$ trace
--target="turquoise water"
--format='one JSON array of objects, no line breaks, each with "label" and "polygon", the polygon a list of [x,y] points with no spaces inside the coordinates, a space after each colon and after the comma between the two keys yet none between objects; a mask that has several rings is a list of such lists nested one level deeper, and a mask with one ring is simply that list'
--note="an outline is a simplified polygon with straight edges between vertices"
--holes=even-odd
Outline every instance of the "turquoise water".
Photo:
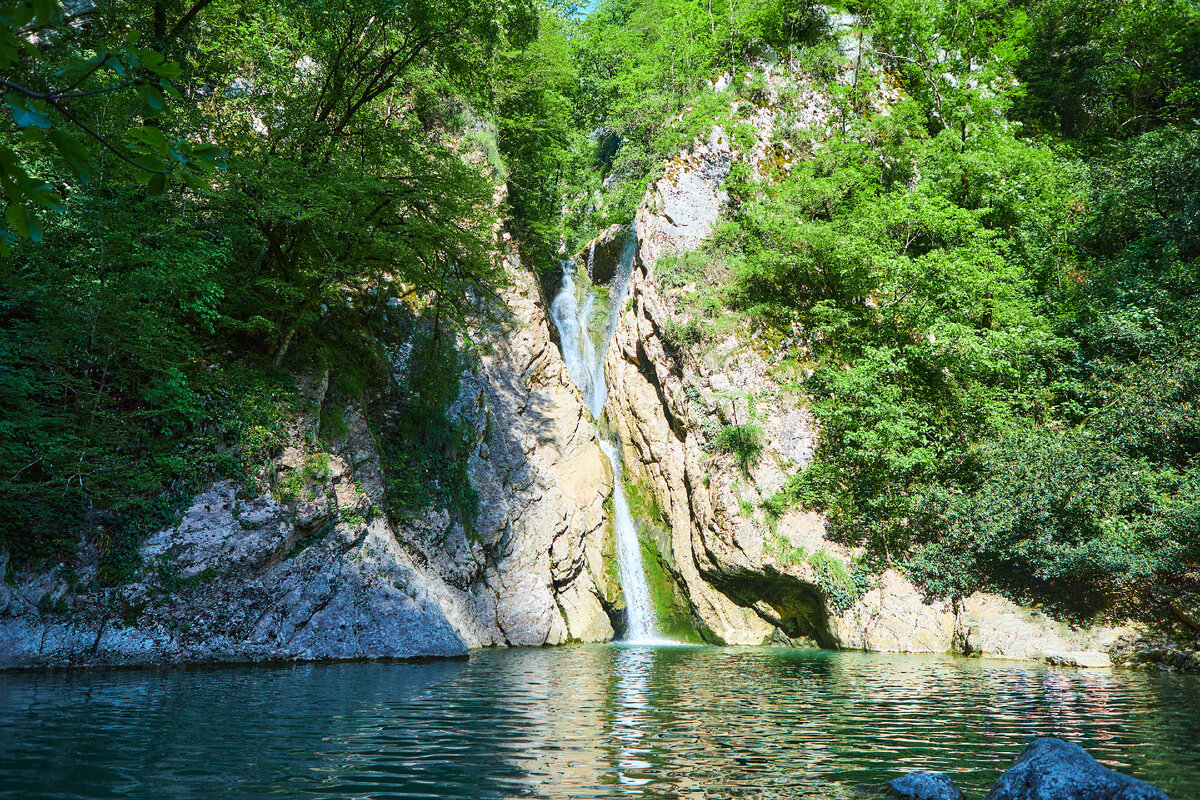
[{"label": "turquoise water", "polygon": [[1159,784],[1175,800],[1200,800],[1200,677],[1113,671],[1056,670],[1005,662],[773,649],[647,648],[614,645],[481,652],[464,661],[14,674],[0,674],[0,798],[254,798],[571,797],[744,798],[848,797],[854,784],[879,783],[915,768],[947,771],[973,796],[980,796],[1032,736],[1050,734],[1078,742],[1111,766]]}]

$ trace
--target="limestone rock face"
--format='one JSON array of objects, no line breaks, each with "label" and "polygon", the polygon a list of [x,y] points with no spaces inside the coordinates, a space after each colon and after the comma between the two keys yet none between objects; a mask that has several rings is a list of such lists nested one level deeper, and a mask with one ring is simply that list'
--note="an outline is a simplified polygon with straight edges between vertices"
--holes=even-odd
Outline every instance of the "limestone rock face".
[{"label": "limestone rock face", "polygon": [[873,651],[919,653],[943,653],[953,651],[956,626],[955,610],[947,600],[926,604],[918,590],[897,571],[889,570],[879,576],[874,585],[851,609],[833,618],[830,623],[835,636],[843,647]]},{"label": "limestone rock face", "polygon": [[1035,740],[1026,747],[1011,769],[1005,772],[983,800],[1167,800],[1167,796],[1154,786],[1106,768],[1098,763],[1081,746],[1051,737],[1043,737]]},{"label": "limestone rock face", "polygon": [[843,647],[887,652],[936,653],[956,652],[992,658],[1041,661],[1062,666],[1112,666],[1105,650],[1113,645],[1126,629],[1106,627],[1074,629],[1039,612],[1023,608],[1000,596],[977,592],[956,605],[944,600],[930,602],[900,573],[889,569],[876,578],[872,586],[851,609],[830,617],[831,631]]},{"label": "limestone rock face", "polygon": [[[300,482],[295,498],[245,497],[230,483],[217,483],[195,498],[179,525],[155,533],[141,546],[141,578],[125,586],[104,589],[97,584],[98,554],[86,548],[67,570],[16,573],[15,587],[0,582],[0,667],[461,656],[471,647],[607,640],[614,634],[600,598],[611,594],[603,573],[604,503],[612,488],[593,426],[549,336],[546,315],[528,272],[509,262],[513,286],[506,298],[510,317],[490,332],[491,349],[461,381],[462,392],[450,412],[472,432],[468,474],[480,504],[470,534],[458,516],[435,508],[416,520],[387,520],[383,475],[375,440],[359,407],[345,409],[346,433],[323,457],[310,452],[317,428],[317,410],[296,419],[275,469],[285,478],[321,473],[320,481]],[[320,410],[329,384],[326,376],[299,381],[307,406]],[[7,568],[7,555],[0,552],[0,574]]]},{"label": "limestone rock face", "polygon": [[1092,666],[1122,636],[1130,629],[1117,627],[1101,627],[1074,629],[1037,611],[1026,609],[1000,596],[978,593],[964,599],[959,610],[956,636],[960,650],[989,657],[1023,660],[1048,660],[1047,656],[1062,653],[1085,653],[1092,650]]},{"label": "limestone rock face", "polygon": [[[824,607],[807,565],[784,563],[764,551],[762,530],[741,512],[742,503],[774,493],[787,477],[774,458],[763,458],[751,476],[739,476],[730,459],[713,459],[710,445],[715,419],[746,412],[745,403],[727,399],[732,391],[779,397],[778,414],[767,415],[768,448],[787,462],[811,457],[816,433],[802,404],[783,398],[761,358],[737,341],[731,342],[723,370],[707,370],[674,358],[663,330],[672,321],[671,301],[660,294],[652,270],[661,257],[696,250],[717,220],[726,195],[723,185],[735,155],[724,132],[717,127],[706,141],[671,161],[636,214],[639,253],[629,288],[629,302],[619,318],[606,365],[609,389],[605,415],[623,442],[630,478],[650,488],[664,516],[659,522],[670,532],[670,552],[664,555],[701,629],[709,639],[729,644],[761,644],[783,629],[789,638],[819,638],[825,630]],[[821,520],[794,513],[780,523],[784,537],[817,539]]]},{"label": "limestone rock face", "polygon": [[600,599],[607,589],[601,568],[606,499],[612,488],[594,426],[550,336],[548,315],[531,276],[513,260],[509,272],[513,285],[504,298],[511,315],[490,335],[491,353],[482,357],[477,370],[463,377],[461,393],[450,414],[474,430],[474,446],[469,463],[470,482],[480,498],[473,536],[447,514],[434,515],[400,534],[420,554],[421,560],[436,577],[438,600],[470,646],[559,644],[571,641],[600,641],[612,638],[613,630]]},{"label": "limestone rock face", "polygon": [[[368,658],[399,658],[465,655],[466,643],[431,597],[428,585],[383,521],[332,524],[331,506],[318,502],[308,513],[308,528],[297,525],[296,516],[270,498],[241,499],[232,484],[219,483],[197,497],[178,527],[157,532],[143,547],[143,559],[153,569],[140,580],[118,588],[78,592],[56,574],[17,573],[17,585],[0,611],[0,666],[13,667]],[[84,558],[77,580],[84,585],[94,582],[96,560]]]}]

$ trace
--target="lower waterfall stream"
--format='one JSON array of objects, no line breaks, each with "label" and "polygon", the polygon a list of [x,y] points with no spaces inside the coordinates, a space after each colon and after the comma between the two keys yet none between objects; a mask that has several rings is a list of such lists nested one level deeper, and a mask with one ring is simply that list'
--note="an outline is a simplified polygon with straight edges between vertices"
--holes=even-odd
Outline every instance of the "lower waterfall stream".
[{"label": "lower waterfall stream", "polygon": [[[591,282],[596,249],[594,242],[588,251],[585,274],[577,286],[576,261],[564,261],[560,291],[551,304],[550,314],[560,336],[562,354],[568,370],[595,420],[599,421],[603,414],[607,391],[604,370],[604,361],[628,287],[637,253],[637,235],[630,228],[614,274],[607,286],[608,299],[607,308],[597,308],[602,291]],[[629,510],[623,484],[619,442],[614,434],[611,439],[601,438],[600,446],[611,465],[613,477],[613,524],[621,586],[626,605],[626,641],[633,643],[655,643],[657,630],[654,607],[650,595],[635,524]]]},{"label": "lower waterfall stream", "polygon": [[600,446],[612,465],[614,486],[613,493],[614,518],[613,523],[622,590],[626,601],[627,628],[626,640],[633,643],[650,643],[655,641],[657,632],[654,607],[650,597],[636,527],[629,510],[622,479],[622,466],[617,446],[612,442],[601,440]]}]

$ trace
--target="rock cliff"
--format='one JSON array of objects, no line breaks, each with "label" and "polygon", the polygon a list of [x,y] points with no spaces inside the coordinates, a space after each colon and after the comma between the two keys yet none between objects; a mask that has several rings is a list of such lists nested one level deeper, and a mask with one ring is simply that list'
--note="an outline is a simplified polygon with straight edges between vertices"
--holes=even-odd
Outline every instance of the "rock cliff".
[{"label": "rock cliff", "polygon": [[[804,156],[788,142],[806,140],[815,149],[840,112],[830,94],[784,66],[763,64],[763,100],[743,117],[753,139],[736,146],[721,125],[666,164],[636,213],[637,258],[605,363],[608,391],[603,418],[594,421],[566,370],[536,279],[510,253],[504,315],[486,331],[449,413],[468,433],[468,472],[479,510],[469,530],[458,513],[436,508],[411,519],[388,518],[380,453],[362,407],[341,408],[347,431],[319,453],[315,445],[320,409],[332,402],[324,377],[300,381],[305,401],[277,467],[296,489],[295,497],[250,496],[231,483],[217,483],[195,498],[180,524],[154,533],[141,547],[141,577],[121,587],[99,587],[96,548],[86,545],[71,563],[49,571],[12,570],[0,552],[0,667],[455,656],[475,647],[602,641],[613,637],[621,606],[605,505],[612,492],[612,473],[599,447],[597,424],[610,426],[623,444],[629,494],[637,506],[661,613],[679,616],[709,642],[742,645],[780,643],[901,652],[958,652],[1084,666],[1108,664],[1104,652],[1123,631],[1076,631],[996,596],[976,595],[958,603],[926,603],[917,589],[895,570],[878,575],[850,603],[841,591],[854,552],[827,539],[823,517],[799,509],[765,510],[789,474],[812,459],[819,433],[795,374],[783,381],[769,345],[733,326],[703,350],[687,345],[688,287],[666,287],[656,271],[664,261],[699,249],[729,200],[727,182],[735,164],[762,178]],[[587,274],[601,284],[612,278],[628,232],[615,227],[588,248]],[[721,430],[751,423],[761,429],[761,453],[748,462],[718,446]],[[871,102],[874,113],[886,113],[898,92],[883,79]]]},{"label": "rock cliff", "polygon": [[[770,519],[763,510],[791,472],[811,461],[819,432],[802,392],[782,386],[770,346],[737,329],[722,331],[720,340],[697,349],[680,333],[695,323],[696,310],[680,301],[695,287],[666,287],[655,274],[659,263],[696,250],[718,221],[727,198],[726,181],[735,162],[761,179],[792,162],[791,152],[780,154],[773,132],[786,125],[811,138],[815,148],[837,114],[832,98],[786,67],[763,65],[766,99],[750,116],[754,142],[738,150],[718,125],[709,136],[667,163],[636,214],[639,257],[607,362],[610,390],[605,414],[624,442],[631,481],[648,487],[660,518],[648,522],[670,531],[669,540],[656,541],[660,557],[687,600],[697,628],[711,641],[733,644],[804,641],[822,646],[895,652],[955,652],[1083,666],[1107,665],[1105,650],[1124,632],[1112,629],[1077,631],[997,596],[978,594],[956,605],[946,601],[930,603],[900,573],[891,570],[871,578],[867,591],[850,605],[837,595],[853,551],[826,539],[823,517],[792,508]],[[762,430],[762,452],[750,465],[717,447],[720,429],[752,422]],[[884,80],[872,101],[876,113],[884,113],[897,96]]]},{"label": "rock cliff", "polygon": [[593,426],[550,338],[545,309],[530,274],[511,257],[507,263],[512,285],[505,298],[508,316],[492,326],[485,351],[462,378],[460,395],[448,413],[470,431],[469,476],[480,510],[469,533],[458,517],[438,508],[412,520],[388,520],[379,454],[361,407],[345,408],[346,433],[324,453],[314,452],[320,408],[329,401],[326,379],[300,381],[304,412],[295,420],[277,469],[296,497],[249,496],[230,483],[217,483],[195,498],[179,525],[155,533],[141,546],[141,577],[125,586],[99,587],[95,547],[86,545],[72,562],[50,571],[8,570],[7,555],[0,554],[7,580],[0,584],[0,667],[456,656],[480,646],[553,644],[611,639],[613,632],[600,598],[609,595],[602,554],[606,533],[604,503],[612,489]]}]

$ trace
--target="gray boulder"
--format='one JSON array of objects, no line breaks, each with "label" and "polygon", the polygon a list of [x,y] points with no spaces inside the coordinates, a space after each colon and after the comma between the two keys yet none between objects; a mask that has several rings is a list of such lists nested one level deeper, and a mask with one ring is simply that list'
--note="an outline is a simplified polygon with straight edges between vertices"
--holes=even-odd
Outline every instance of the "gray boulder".
[{"label": "gray boulder", "polygon": [[886,796],[908,800],[966,800],[964,795],[951,778],[942,773],[924,772],[913,772],[891,781],[886,786]]},{"label": "gray boulder", "polygon": [[1012,767],[1000,777],[983,800],[1169,800],[1164,793],[1150,784],[1113,771],[1099,764],[1081,746],[1051,737],[1035,739],[1026,747]]}]

